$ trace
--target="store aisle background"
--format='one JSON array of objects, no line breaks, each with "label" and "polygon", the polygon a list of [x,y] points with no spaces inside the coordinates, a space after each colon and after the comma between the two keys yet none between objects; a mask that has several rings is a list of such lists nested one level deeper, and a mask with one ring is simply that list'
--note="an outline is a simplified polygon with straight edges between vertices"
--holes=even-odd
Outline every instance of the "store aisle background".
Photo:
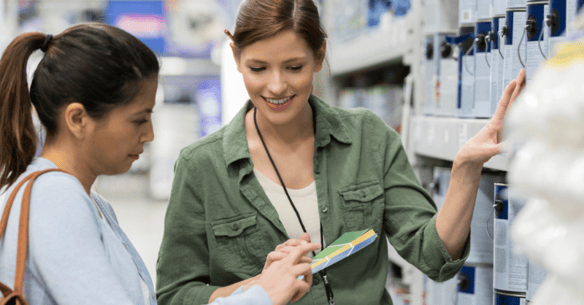
[{"label": "store aisle background", "polygon": [[113,208],[117,216],[119,224],[131,241],[141,256],[155,284],[156,282],[156,262],[160,245],[162,240],[164,225],[164,218],[168,202],[155,200],[148,194],[149,180],[148,175],[132,174],[125,174],[116,176],[99,176],[95,186],[96,191],[109,201]]}]

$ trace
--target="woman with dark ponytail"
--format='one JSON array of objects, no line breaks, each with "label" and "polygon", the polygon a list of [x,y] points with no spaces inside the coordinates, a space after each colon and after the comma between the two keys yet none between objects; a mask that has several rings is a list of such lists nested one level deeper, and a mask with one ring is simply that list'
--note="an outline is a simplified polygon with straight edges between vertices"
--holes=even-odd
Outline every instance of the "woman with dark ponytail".
[{"label": "woman with dark ponytail", "polygon": [[[159,64],[156,55],[143,43],[123,30],[105,24],[82,24],[70,28],[55,36],[38,33],[26,33],[15,38],[6,49],[0,61],[0,188],[11,194],[17,182],[35,171],[57,168],[66,172],[50,172],[39,177],[32,187],[29,222],[29,245],[25,270],[23,293],[30,304],[156,304],[156,297],[151,279],[141,258],[119,226],[113,210],[107,201],[91,189],[97,176],[121,174],[129,170],[133,162],[139,158],[145,143],[152,141],[154,137],[151,119],[158,83]],[[298,276],[308,272],[309,266],[301,257],[318,245],[304,243],[304,249],[295,249],[291,255],[267,268],[263,280],[239,295],[218,300],[217,304],[271,304],[270,298],[279,297],[281,305],[288,301],[296,291],[310,287],[299,285]],[[20,209],[24,187],[18,192],[9,216],[6,231],[0,243],[0,283],[14,284]],[[29,92],[26,74],[27,62],[31,54],[40,49],[44,54],[34,74]],[[35,158],[38,138],[33,122],[33,106],[46,133],[46,138],[39,157]],[[263,299],[264,303],[248,301],[252,298]],[[7,195],[0,202],[4,211]]]}]

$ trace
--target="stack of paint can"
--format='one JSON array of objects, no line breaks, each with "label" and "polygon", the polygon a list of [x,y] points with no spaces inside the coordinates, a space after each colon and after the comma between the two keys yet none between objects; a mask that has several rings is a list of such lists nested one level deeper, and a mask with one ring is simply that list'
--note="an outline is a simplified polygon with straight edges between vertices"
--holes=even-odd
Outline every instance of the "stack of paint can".
[{"label": "stack of paint can", "polygon": [[545,24],[545,20],[549,13],[549,0],[527,0],[527,8],[526,35],[527,39],[526,46],[526,60],[525,64],[526,76],[527,82],[531,79],[542,62],[547,58],[549,39],[549,28]]},{"label": "stack of paint can", "polygon": [[515,218],[525,203],[525,199],[516,194],[513,188],[505,184],[495,184],[495,192],[494,243],[494,293],[495,305],[520,304],[525,304],[526,299],[527,287],[528,260],[525,256],[514,253],[510,236],[510,230]]},{"label": "stack of paint can", "polygon": [[434,54],[434,39],[433,34],[427,34],[425,39],[424,48],[424,58],[422,68],[423,72],[425,76],[425,81],[424,86],[425,98],[423,107],[423,111],[425,115],[433,115],[434,113],[435,96],[434,91],[434,83],[436,75],[436,62]]},{"label": "stack of paint can", "polygon": [[[475,27],[475,33],[474,52],[475,56],[474,83],[474,92],[473,117],[482,118],[490,118],[492,114],[490,95],[490,76],[491,72],[489,60],[489,57],[491,53],[491,45],[487,43],[487,38],[492,29],[492,20],[489,13],[490,10],[487,8],[485,13],[477,21]],[[488,1],[478,1],[478,3],[488,3]]]},{"label": "stack of paint can", "polygon": [[442,33],[434,35],[434,54],[436,55],[437,73],[434,83],[435,94],[434,99],[435,104],[434,111],[434,115],[439,116],[446,116],[451,117],[456,115],[457,105],[458,81],[458,63],[455,56],[458,54],[458,47],[447,42],[447,37],[456,36],[456,31]]},{"label": "stack of paint can", "polygon": [[495,0],[493,7],[493,15],[492,19],[491,32],[488,37],[491,44],[490,76],[490,88],[491,114],[494,114],[495,111],[500,99],[501,99],[505,84],[503,84],[504,58],[504,49],[505,43],[502,37],[503,29],[505,26],[505,22],[506,0]]},{"label": "stack of paint can", "polygon": [[459,82],[458,91],[457,117],[466,118],[473,118],[474,90],[474,41],[474,24],[467,24],[465,25],[461,25],[459,31],[459,46],[460,44],[458,59]]},{"label": "stack of paint can", "polygon": [[[584,305],[584,246],[584,192],[582,186],[584,179],[584,148],[582,141],[584,98],[581,82],[584,77],[584,67],[582,47],[584,30],[580,29],[579,33],[557,47],[556,52],[535,75],[507,115],[507,142],[517,149],[511,153],[515,156],[509,168],[509,181],[530,198],[516,219],[511,232],[517,250],[527,255],[530,259],[528,275],[527,297],[533,305]],[[531,261],[545,267],[547,274],[538,290],[538,285],[544,275],[536,266],[532,266]]]},{"label": "stack of paint can", "polygon": [[[443,283],[438,283],[426,278],[424,284],[426,304],[431,305],[473,305],[492,304],[493,274],[493,239],[489,236],[493,229],[492,215],[495,184],[505,180],[502,176],[494,174],[483,174],[480,180],[470,228],[470,252],[463,268],[455,278]],[[434,180],[429,188],[439,211],[443,206],[449,186],[451,175],[451,169],[444,167],[434,167]]]},{"label": "stack of paint can", "polygon": [[526,12],[526,4],[525,0],[507,0],[506,17],[505,21],[506,25],[503,29],[503,34],[505,38],[504,69],[503,84],[502,89],[513,80],[524,67],[522,60],[525,58],[525,38]]},{"label": "stack of paint can", "polygon": [[455,116],[457,103],[457,85],[458,79],[456,59],[457,54],[453,47],[446,42],[446,36],[456,36],[458,19],[459,0],[445,0],[441,1],[428,1],[424,2],[426,19],[424,22],[425,47],[423,67],[425,78],[425,91],[424,114],[428,115],[449,116]]},{"label": "stack of paint can", "polygon": [[[457,298],[458,276],[455,277],[447,281],[440,283],[433,281],[424,275],[423,290],[423,298],[426,305],[457,305]],[[429,189],[438,210],[442,208],[450,182],[451,173],[451,169],[446,167],[435,167],[433,173],[433,182],[430,184]]]}]

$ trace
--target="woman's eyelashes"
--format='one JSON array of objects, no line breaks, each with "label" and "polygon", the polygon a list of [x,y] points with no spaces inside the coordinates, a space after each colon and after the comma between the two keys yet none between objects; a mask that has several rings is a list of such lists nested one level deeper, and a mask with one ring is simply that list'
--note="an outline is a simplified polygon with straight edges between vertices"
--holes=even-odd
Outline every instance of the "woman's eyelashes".
[{"label": "woman's eyelashes", "polygon": [[[286,69],[288,69],[293,72],[297,72],[301,71],[303,67],[302,65],[297,65],[299,66],[291,66]],[[249,67],[249,69],[253,72],[257,72],[255,73],[261,72],[266,70],[266,67]]]}]

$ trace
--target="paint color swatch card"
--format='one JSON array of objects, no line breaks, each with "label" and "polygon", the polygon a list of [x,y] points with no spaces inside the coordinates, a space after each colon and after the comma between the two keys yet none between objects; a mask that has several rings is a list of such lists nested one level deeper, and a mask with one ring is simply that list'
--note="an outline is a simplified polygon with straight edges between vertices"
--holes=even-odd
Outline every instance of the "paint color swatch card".
[{"label": "paint color swatch card", "polygon": [[311,265],[312,274],[316,273],[342,260],[360,250],[370,244],[376,239],[377,235],[371,228],[370,230],[366,230],[346,233],[339,237],[335,242],[328,246],[322,251],[320,253],[313,257],[313,261]]}]

